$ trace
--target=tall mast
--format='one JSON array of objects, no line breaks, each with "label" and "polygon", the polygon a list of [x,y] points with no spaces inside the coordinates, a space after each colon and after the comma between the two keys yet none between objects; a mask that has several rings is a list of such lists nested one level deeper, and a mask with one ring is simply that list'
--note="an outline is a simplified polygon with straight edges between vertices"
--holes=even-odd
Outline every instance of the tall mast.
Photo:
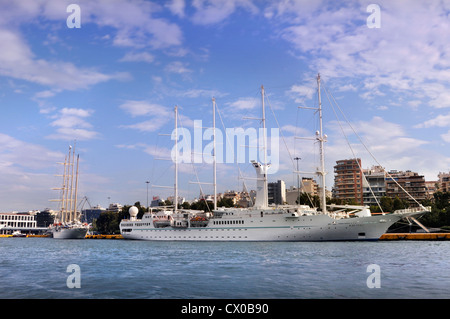
[{"label": "tall mast", "polygon": [[65,222],[65,218],[66,202],[66,196],[67,188],[66,184],[67,166],[67,161],[68,159],[66,154],[65,159],[63,164],[64,164],[63,180],[62,189],[61,204],[60,221],[58,222],[62,223]]},{"label": "tall mast", "polygon": [[75,190],[75,195],[73,207],[73,212],[74,214],[73,219],[76,220],[78,219],[77,214],[77,200],[78,186],[78,182],[79,164],[79,155],[77,155],[77,164],[76,173]]},{"label": "tall mast", "polygon": [[316,172],[321,176],[322,183],[321,202],[322,213],[327,213],[326,206],[326,192],[325,187],[326,183],[325,178],[326,173],[325,170],[324,147],[324,143],[327,137],[323,133],[322,109],[321,99],[320,78],[320,73],[317,77],[318,91],[318,101],[319,107],[318,105],[319,116],[320,130],[317,136],[317,140],[319,141],[320,149],[320,156],[321,164],[320,171]]},{"label": "tall mast", "polygon": [[263,203],[264,207],[268,207],[268,194],[267,173],[267,151],[266,130],[266,125],[264,97],[264,87],[265,86],[261,85],[262,108],[262,113],[263,135],[263,158],[264,162],[262,163],[263,175],[263,187],[264,201]]},{"label": "tall mast", "polygon": [[71,152],[72,146],[69,146],[68,160],[67,163],[66,168],[66,172],[65,189],[66,187],[65,196],[65,202],[63,216],[63,222],[67,222],[68,220],[68,215],[71,204],[69,196],[71,190],[70,185],[70,181],[71,173],[70,175],[71,157]]},{"label": "tall mast", "polygon": [[177,211],[178,193],[178,153],[177,142],[178,138],[177,123],[177,116],[178,110],[177,112],[177,107],[176,105],[174,110],[175,116],[175,164],[175,172],[174,191],[174,197],[175,195],[174,202],[174,213],[178,212]]},{"label": "tall mast", "polygon": [[213,96],[212,100],[213,104],[213,178],[214,198],[214,210],[217,210],[217,193],[216,174],[216,135],[215,116],[215,110],[216,108],[215,99]]},{"label": "tall mast", "polygon": [[68,221],[72,222],[75,215],[73,197],[73,191],[74,175],[74,171],[75,167],[74,163],[75,153],[75,146],[76,144],[74,142],[74,146],[72,149],[72,160],[71,164],[70,185],[70,202],[69,216]]}]

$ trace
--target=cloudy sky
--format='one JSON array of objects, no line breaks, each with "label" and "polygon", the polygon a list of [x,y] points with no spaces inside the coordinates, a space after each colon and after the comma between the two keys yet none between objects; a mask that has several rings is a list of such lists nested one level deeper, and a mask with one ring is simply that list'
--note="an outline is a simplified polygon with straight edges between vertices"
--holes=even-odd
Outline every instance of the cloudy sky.
[{"label": "cloudy sky", "polygon": [[[450,171],[450,1],[371,1],[269,0],[182,0],[160,1],[124,0],[75,1],[55,0],[0,0],[0,99],[2,124],[0,130],[0,211],[58,208],[49,200],[60,196],[50,188],[60,186],[61,162],[74,141],[80,157],[80,197],[87,196],[92,204],[146,202],[146,181],[150,181],[149,196],[168,196],[172,192],[151,185],[173,186],[173,163],[158,158],[168,158],[174,142],[166,134],[172,133],[174,106],[179,108],[179,124],[193,133],[196,121],[202,121],[202,132],[212,125],[212,96],[217,100],[217,129],[259,127],[260,122],[242,117],[261,117],[261,84],[265,87],[267,124],[269,128],[281,128],[279,146],[279,166],[269,177],[270,182],[283,178],[288,186],[296,183],[292,171],[297,163],[291,159],[299,156],[300,171],[314,171],[319,155],[313,143],[295,137],[313,136],[318,124],[313,111],[297,107],[317,107],[316,76],[320,72],[323,86],[324,131],[328,136],[326,151],[328,189],[333,185],[333,166],[336,160],[354,157],[345,137],[351,130],[340,126],[352,127],[374,155],[376,160],[355,143],[358,138],[347,136],[356,156],[361,157],[364,168],[379,163],[388,170],[412,170],[424,175],[427,180],[436,180],[438,172]],[[192,181],[212,182],[212,165],[205,163],[192,164],[184,163],[180,165],[180,194],[190,199],[199,195],[199,186]],[[247,155],[247,163],[218,164],[219,192],[229,189],[242,189],[243,180],[238,175],[255,177]],[[343,111],[350,125],[338,121],[339,108]],[[211,186],[203,185],[203,192],[212,193]],[[254,188],[254,180],[246,180],[248,188]],[[79,20],[76,8],[68,7],[72,3],[79,5]],[[340,108],[330,106],[334,99]],[[225,149],[225,137],[220,144]],[[210,143],[205,139],[201,147]]]}]

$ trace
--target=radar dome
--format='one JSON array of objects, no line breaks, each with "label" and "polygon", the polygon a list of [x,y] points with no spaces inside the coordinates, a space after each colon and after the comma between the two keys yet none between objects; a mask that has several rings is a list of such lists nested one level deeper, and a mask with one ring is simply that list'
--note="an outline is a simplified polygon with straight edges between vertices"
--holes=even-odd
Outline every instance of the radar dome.
[{"label": "radar dome", "polygon": [[139,211],[137,207],[135,206],[133,206],[129,208],[129,213],[131,218],[134,219],[135,219]]}]

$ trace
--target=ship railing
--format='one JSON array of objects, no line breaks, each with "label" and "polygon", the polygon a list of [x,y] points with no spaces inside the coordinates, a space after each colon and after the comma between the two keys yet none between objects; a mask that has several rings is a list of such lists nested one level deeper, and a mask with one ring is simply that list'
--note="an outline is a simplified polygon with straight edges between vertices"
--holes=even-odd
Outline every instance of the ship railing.
[{"label": "ship railing", "polygon": [[420,212],[430,212],[431,210],[431,206],[418,206],[420,207],[416,207],[399,210],[397,210],[393,213],[400,214],[404,214]]}]

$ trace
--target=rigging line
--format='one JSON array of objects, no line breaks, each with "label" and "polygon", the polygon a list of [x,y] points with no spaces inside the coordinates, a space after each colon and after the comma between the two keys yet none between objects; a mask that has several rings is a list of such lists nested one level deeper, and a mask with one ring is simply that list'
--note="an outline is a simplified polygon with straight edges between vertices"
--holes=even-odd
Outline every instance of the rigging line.
[{"label": "rigging line", "polygon": [[294,171],[295,170],[295,166],[293,158],[291,153],[288,147],[283,133],[276,116],[275,115],[275,114],[272,107],[268,96],[266,96],[266,98],[272,113],[279,129],[281,135],[284,143],[287,150],[293,166]]},{"label": "rigging line", "polygon": [[200,192],[205,202],[207,208],[210,213],[211,211],[211,210],[205,197],[205,192],[204,194],[203,189],[200,182],[196,168],[194,162],[192,160],[192,156],[193,158],[194,154],[191,154],[191,161],[192,167],[194,171],[197,181],[198,184],[200,189]]},{"label": "rigging line", "polygon": [[[293,169],[296,170],[296,167],[294,163],[294,160],[292,156],[285,140],[280,126],[276,116],[274,112],[269,99],[267,95],[266,98],[272,113],[277,124],[284,143],[287,150],[293,166]],[[312,207],[314,207],[314,204],[308,192],[305,192],[310,202]],[[301,184],[304,188],[303,180],[301,180]],[[300,198],[298,198],[298,205],[300,205]]]},{"label": "rigging line", "polygon": [[[206,199],[201,185],[199,179],[197,171],[194,164],[193,159],[194,154],[191,149],[191,164],[195,174],[200,190],[201,193],[204,198],[206,206],[209,212],[211,212],[211,210]],[[178,117],[179,123],[180,123],[179,127],[183,129],[184,129],[181,117]],[[176,203],[178,203],[178,199],[175,199]],[[178,139],[178,136],[176,136],[176,139]],[[178,150],[174,150],[177,152],[178,152]]]},{"label": "rigging line", "polygon": [[334,98],[333,95],[331,95],[336,104],[336,105],[346,121],[354,133],[358,138],[363,146],[366,150],[376,162],[379,166],[383,168],[383,170],[391,180],[392,180],[416,203],[419,207],[423,207],[423,205],[418,202],[411,194],[398,183],[390,173],[385,170],[365,144],[362,140],[362,139],[356,132],[353,127],[350,123]]},{"label": "rigging line", "polygon": [[[384,214],[383,208],[381,206],[377,198],[373,192],[373,191],[364,174],[362,168],[360,164],[356,159],[357,159],[356,155],[350,143],[346,134],[345,133],[340,120],[339,119],[335,109],[333,106],[333,102],[332,104],[329,97],[330,94],[333,97],[332,95],[324,85],[324,89],[328,100],[329,101],[336,118],[338,122],[340,128],[353,155],[359,168],[360,172],[360,173],[366,182],[369,187],[369,189],[376,202],[380,209],[383,214]],[[363,185],[360,186],[363,187]]]},{"label": "rigging line", "polygon": [[[231,144],[229,140],[228,134],[226,134],[226,130],[225,127],[221,114],[220,110],[217,103],[216,102],[216,107],[222,126],[225,131],[225,137],[228,144],[231,148]],[[239,178],[243,180],[243,183],[246,189],[248,189],[246,183],[239,165],[237,161],[236,154],[234,154],[234,159],[236,163],[236,165],[238,169]],[[250,202],[253,207],[253,203],[254,204],[251,198],[251,196],[249,196],[250,198]],[[222,146],[223,148],[223,145]]]}]

